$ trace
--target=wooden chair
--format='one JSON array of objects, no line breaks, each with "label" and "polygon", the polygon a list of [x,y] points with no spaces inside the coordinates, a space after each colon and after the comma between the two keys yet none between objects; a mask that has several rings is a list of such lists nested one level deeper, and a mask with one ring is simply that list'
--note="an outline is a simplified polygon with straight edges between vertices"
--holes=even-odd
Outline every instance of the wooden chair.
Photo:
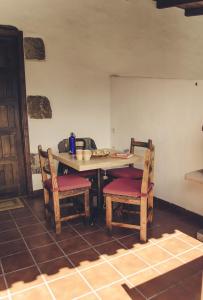
[{"label": "wooden chair", "polygon": [[[132,165],[127,166],[129,167],[111,169],[106,171],[107,176],[111,179],[116,178],[122,178],[141,179],[143,175],[143,170],[141,169],[136,168]],[[130,153],[134,154],[135,152],[135,147],[139,147],[143,148],[152,149],[152,140],[150,139],[146,142],[137,141],[133,138],[131,138],[130,151]]]},{"label": "wooden chair", "polygon": [[[38,148],[39,157],[41,169],[43,188],[44,192],[45,212],[46,217],[49,218],[50,216],[50,211],[53,213],[55,222],[56,230],[57,234],[61,233],[61,222],[66,221],[82,216],[89,218],[90,214],[89,201],[89,191],[91,184],[89,180],[81,177],[77,175],[69,175],[57,176],[55,170],[54,161],[51,148],[46,151],[43,151],[41,145],[39,145]],[[61,213],[60,200],[71,197],[71,199],[75,196],[79,195],[84,195],[84,210],[85,211],[63,217],[62,218]],[[51,205],[53,208],[52,210]]]},{"label": "wooden chair", "polygon": [[[105,187],[103,191],[106,202],[106,225],[110,233],[113,225],[115,226],[140,230],[140,240],[146,242],[147,240],[147,223],[152,222],[153,210],[153,177],[154,151],[154,147],[152,144],[151,149],[147,149],[145,152],[144,165],[144,169],[143,173],[142,180],[137,180],[129,178],[121,178],[115,179]],[[113,222],[113,213],[112,204],[114,203],[133,205],[139,206],[140,221],[140,225],[129,224],[118,222]]]}]

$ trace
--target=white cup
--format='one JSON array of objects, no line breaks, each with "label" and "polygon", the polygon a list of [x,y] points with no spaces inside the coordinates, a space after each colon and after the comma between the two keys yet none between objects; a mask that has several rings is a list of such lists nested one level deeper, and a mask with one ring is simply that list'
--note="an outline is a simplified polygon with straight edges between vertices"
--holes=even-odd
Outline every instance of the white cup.
[{"label": "white cup", "polygon": [[91,150],[83,150],[83,159],[86,161],[90,160],[92,154]]},{"label": "white cup", "polygon": [[83,158],[83,150],[79,149],[77,150],[76,151],[76,159],[81,161]]}]

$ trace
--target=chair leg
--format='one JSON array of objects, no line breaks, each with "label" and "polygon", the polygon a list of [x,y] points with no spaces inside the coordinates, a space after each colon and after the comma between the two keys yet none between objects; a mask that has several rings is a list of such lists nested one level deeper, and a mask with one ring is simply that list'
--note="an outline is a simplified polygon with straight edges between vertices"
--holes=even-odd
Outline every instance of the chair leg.
[{"label": "chair leg", "polygon": [[149,222],[152,223],[153,221],[153,210],[154,202],[153,204],[154,200],[154,196],[153,189],[149,192],[148,202],[148,206],[151,211],[150,213]]},{"label": "chair leg", "polygon": [[147,240],[147,198],[145,197],[141,197],[140,214],[140,240],[144,242],[148,241]]},{"label": "chair leg", "polygon": [[110,196],[106,196],[105,201],[106,199],[106,225],[109,232],[110,234],[112,230],[112,201]]},{"label": "chair leg", "polygon": [[50,198],[48,190],[44,188],[43,192],[44,190],[44,197],[45,211],[45,217],[48,221],[50,215],[47,207],[48,207],[49,202],[49,198]]},{"label": "chair leg", "polygon": [[58,193],[53,193],[54,210],[55,222],[56,230],[56,234],[60,234],[61,232],[61,222],[60,209],[59,200]]}]

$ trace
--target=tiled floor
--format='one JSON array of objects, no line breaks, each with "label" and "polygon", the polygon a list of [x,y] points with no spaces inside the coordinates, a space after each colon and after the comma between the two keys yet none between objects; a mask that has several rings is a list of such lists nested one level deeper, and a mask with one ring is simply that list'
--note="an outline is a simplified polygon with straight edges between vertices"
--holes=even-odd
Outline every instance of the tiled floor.
[{"label": "tiled floor", "polygon": [[90,300],[97,299],[113,299],[120,300],[131,299],[140,300],[147,299],[166,300],[170,299],[174,300],[199,300],[203,298],[202,283],[203,255],[203,245],[194,238],[198,225],[193,224],[173,213],[156,209],[153,226],[149,230],[149,241],[145,244],[139,243],[139,238],[133,231],[116,229],[111,237],[106,234],[104,224],[100,223],[93,227],[85,226],[80,220],[64,225],[61,236],[56,236],[44,219],[43,208],[43,203],[41,199],[36,199],[31,201],[25,201],[25,208],[0,213],[0,299],[13,300],[22,300],[27,299],[31,300],[52,299],[63,300],[74,299]]}]

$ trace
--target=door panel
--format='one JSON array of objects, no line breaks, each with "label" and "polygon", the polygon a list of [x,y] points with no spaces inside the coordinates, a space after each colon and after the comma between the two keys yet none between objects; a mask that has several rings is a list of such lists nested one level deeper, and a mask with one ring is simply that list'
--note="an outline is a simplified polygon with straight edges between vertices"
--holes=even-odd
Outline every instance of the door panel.
[{"label": "door panel", "polygon": [[26,189],[26,181],[23,148],[22,131],[20,119],[19,94],[20,96],[18,85],[19,87],[18,64],[18,46],[16,37],[10,38],[0,38],[0,197],[5,197],[13,195],[20,195],[25,193]]}]

